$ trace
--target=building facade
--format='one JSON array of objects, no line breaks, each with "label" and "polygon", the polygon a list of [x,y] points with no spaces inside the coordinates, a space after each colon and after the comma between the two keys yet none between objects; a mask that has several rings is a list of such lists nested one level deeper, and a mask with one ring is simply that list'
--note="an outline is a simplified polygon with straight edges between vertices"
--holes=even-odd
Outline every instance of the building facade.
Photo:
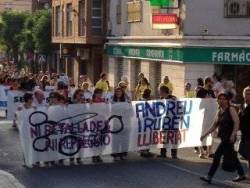
[{"label": "building facade", "polygon": [[214,72],[221,74],[228,79],[235,80],[239,90],[248,84],[249,78],[245,72],[250,72],[250,36],[250,27],[249,23],[250,19],[250,0],[169,0],[167,5],[154,3],[158,1],[130,0],[111,0],[110,4],[109,27],[109,35],[106,49],[108,56],[108,62],[109,78],[112,85],[116,85],[123,74],[129,78],[131,91],[135,88],[138,73],[143,72],[148,79],[152,86],[153,94],[157,95],[157,86],[161,81],[162,77],[168,75],[174,86],[174,90],[173,94],[179,97],[184,96],[184,83],[189,82],[195,87],[197,78],[200,77],[212,76]]},{"label": "building facade", "polygon": [[1,0],[0,3],[0,12],[3,11],[8,10],[25,11],[31,11],[32,9],[32,0]]},{"label": "building facade", "polygon": [[74,81],[77,82],[79,75],[87,74],[91,80],[96,81],[99,77],[99,75],[104,68],[103,63],[104,55],[104,50],[103,48],[106,36],[106,0],[53,0],[52,3],[53,21],[52,42],[57,45],[56,59],[57,65],[55,68],[57,72],[65,72],[70,77],[74,78]]}]

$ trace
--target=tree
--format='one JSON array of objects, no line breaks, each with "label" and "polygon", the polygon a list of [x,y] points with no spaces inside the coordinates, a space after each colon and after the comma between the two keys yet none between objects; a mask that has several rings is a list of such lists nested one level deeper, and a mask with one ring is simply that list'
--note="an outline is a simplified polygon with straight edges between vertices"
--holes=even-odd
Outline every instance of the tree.
[{"label": "tree", "polygon": [[4,48],[9,59],[13,58],[15,63],[18,63],[19,67],[24,59],[24,56],[28,54],[34,54],[35,52],[46,55],[48,59],[52,53],[53,47],[51,40],[51,10],[42,10],[31,13],[32,12],[23,12],[7,11],[3,12],[0,16],[0,45]]},{"label": "tree", "polygon": [[25,21],[27,17],[27,13],[25,12],[6,11],[1,14],[1,18],[2,22],[0,29],[0,40],[2,45],[5,46],[6,51],[8,59],[13,58],[15,63],[18,63],[19,51],[20,44],[22,39],[22,34],[24,26]]},{"label": "tree", "polygon": [[34,26],[33,30],[33,34],[35,42],[35,47],[38,52],[42,54],[49,55],[51,55],[53,48],[53,46],[51,42],[51,29],[52,31],[51,24],[51,11],[49,10],[43,10],[36,13],[38,14],[38,18]]}]

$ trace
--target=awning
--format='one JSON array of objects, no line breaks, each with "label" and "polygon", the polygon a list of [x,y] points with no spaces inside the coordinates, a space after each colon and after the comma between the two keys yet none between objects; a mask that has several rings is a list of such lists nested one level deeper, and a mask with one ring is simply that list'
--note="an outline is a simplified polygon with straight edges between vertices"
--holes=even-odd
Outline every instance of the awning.
[{"label": "awning", "polygon": [[146,59],[152,61],[161,61],[181,63],[207,64],[220,64],[243,65],[250,65],[250,48],[230,47],[219,47],[197,46],[182,46],[179,44],[162,43],[161,46],[157,46],[157,44],[147,46],[146,43],[142,45],[137,44],[121,44],[123,45],[107,43],[106,45],[107,55],[115,57],[133,58],[140,59]]}]

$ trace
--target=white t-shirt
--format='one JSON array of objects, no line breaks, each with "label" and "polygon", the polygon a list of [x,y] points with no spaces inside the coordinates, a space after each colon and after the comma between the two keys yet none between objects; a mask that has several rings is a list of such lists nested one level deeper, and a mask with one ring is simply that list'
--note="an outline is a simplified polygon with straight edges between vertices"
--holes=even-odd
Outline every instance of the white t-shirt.
[{"label": "white t-shirt", "polygon": [[93,93],[89,91],[85,91],[84,94],[84,98],[90,100],[92,99]]}]

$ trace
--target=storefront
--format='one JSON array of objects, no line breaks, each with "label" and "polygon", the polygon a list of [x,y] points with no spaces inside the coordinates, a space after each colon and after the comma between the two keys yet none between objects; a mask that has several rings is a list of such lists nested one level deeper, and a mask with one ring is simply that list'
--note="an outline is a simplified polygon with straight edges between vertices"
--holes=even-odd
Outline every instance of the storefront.
[{"label": "storefront", "polygon": [[[250,72],[250,66],[249,68],[245,65],[250,65],[250,48],[215,47],[192,47],[188,46],[182,47],[167,47],[157,46],[157,44],[146,46],[142,44],[130,45],[125,45],[107,44],[107,53],[109,57],[109,73],[113,74],[112,71],[116,70],[119,72],[119,67],[129,67],[124,71],[120,71],[124,75],[128,76],[131,83],[130,89],[133,90],[136,83],[136,76],[138,72],[143,72],[149,80],[152,86],[155,86],[161,79],[165,75],[169,76],[174,85],[174,94],[180,97],[184,95],[184,83],[189,82],[195,87],[197,78],[200,77],[212,76],[215,71],[227,78],[235,81],[237,85],[237,89],[241,89],[246,86],[249,79],[246,72]],[[117,78],[113,78],[115,75],[111,75],[112,82],[115,86]],[[117,62],[123,65],[117,66]],[[245,71],[242,75],[241,71]]]}]

